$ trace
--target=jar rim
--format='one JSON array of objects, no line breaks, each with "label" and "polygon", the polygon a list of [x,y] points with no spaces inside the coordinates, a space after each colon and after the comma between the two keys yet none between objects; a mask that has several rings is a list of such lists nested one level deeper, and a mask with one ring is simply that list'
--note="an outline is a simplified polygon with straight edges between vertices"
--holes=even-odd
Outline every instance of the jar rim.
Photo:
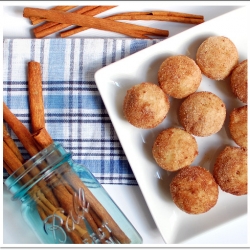
[{"label": "jar rim", "polygon": [[[51,144],[47,147],[43,149],[33,156],[28,159],[24,164],[17,169],[6,179],[4,183],[8,181],[6,180],[13,178],[18,172],[22,168],[26,169],[19,175],[18,175],[20,178],[27,173],[34,164],[36,164],[37,160],[34,160],[38,158],[38,159],[45,155],[48,151],[53,149],[53,148],[61,146],[59,145],[61,144],[54,142],[56,143]],[[18,182],[19,178],[15,178],[16,182],[17,180]]]},{"label": "jar rim", "polygon": [[[61,144],[55,142],[37,153],[37,154],[33,156],[28,160],[20,167],[9,176],[4,182],[7,187],[13,194],[12,200],[16,200],[22,197],[34,186],[40,181],[48,177],[56,169],[63,163],[67,161],[71,157],[71,153],[67,153],[64,149]],[[45,161],[47,162],[46,167],[41,170],[35,175],[30,175],[30,180],[22,184],[20,183],[25,176],[29,174],[32,170]],[[52,152],[57,152],[61,153],[58,158],[54,159],[50,162],[46,161],[48,157],[52,155]]]}]

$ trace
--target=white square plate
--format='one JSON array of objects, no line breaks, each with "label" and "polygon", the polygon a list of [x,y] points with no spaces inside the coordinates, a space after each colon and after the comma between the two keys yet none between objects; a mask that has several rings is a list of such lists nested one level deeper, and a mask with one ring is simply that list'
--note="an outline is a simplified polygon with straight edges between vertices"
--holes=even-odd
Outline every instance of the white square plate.
[{"label": "white square plate", "polygon": [[[138,129],[129,124],[123,117],[122,106],[126,91],[134,85],[146,81],[158,84],[157,75],[160,65],[167,56],[182,54],[194,59],[198,46],[207,38],[214,35],[225,36],[232,40],[238,49],[240,62],[247,58],[247,35],[249,31],[247,27],[247,7],[242,7],[192,28],[170,38],[160,42],[97,71],[95,75],[95,80],[101,96],[128,160],[154,220],[165,242],[169,244],[179,243],[233,220],[242,215],[247,214],[247,196],[235,196],[224,192],[220,190],[218,202],[213,208],[206,213],[198,215],[189,215],[177,208],[170,197],[169,184],[174,174],[163,170],[157,165],[152,156],[151,149],[154,141],[158,133],[165,128],[172,126],[180,126],[178,119],[178,108],[182,100],[176,100],[170,97],[171,107],[166,119],[160,125],[153,129],[147,130]],[[228,128],[228,117],[233,108],[245,105],[232,94],[228,78],[223,81],[214,81],[204,76],[198,91],[211,91],[220,97],[226,105],[227,111],[227,117],[223,128],[216,134],[206,137],[196,137],[199,149],[199,155],[191,165],[199,165],[212,171],[215,159],[219,152],[227,145],[237,146],[231,138]]]}]

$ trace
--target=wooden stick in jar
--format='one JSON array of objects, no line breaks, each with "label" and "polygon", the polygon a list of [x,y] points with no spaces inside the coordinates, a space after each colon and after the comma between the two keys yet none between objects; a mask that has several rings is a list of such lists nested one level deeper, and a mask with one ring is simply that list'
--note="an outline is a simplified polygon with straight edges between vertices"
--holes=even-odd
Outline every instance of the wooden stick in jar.
[{"label": "wooden stick in jar", "polygon": [[[53,214],[56,209],[60,207],[58,203],[54,203],[53,198],[51,201],[51,196],[49,196],[49,194],[51,190],[47,189],[45,184],[42,179],[38,184],[38,186],[33,186],[29,192],[31,196],[35,199],[37,203],[40,208],[38,208],[38,211],[42,219],[44,219],[44,216]],[[22,164],[15,155],[5,142],[3,142],[3,151],[4,161],[8,167],[10,174],[14,172],[18,169],[19,173],[20,174],[25,171]],[[82,240],[78,233],[74,232],[70,232],[70,236],[72,240],[75,244],[80,243],[82,243]],[[27,173],[22,177],[22,183],[24,184],[29,182],[30,181],[32,177]],[[87,230],[82,228],[81,228],[78,224],[77,229],[86,236]],[[66,222],[67,217],[63,216],[64,222]],[[45,204],[40,203],[40,198],[44,203]],[[43,190],[44,194],[40,191]],[[37,198],[34,197],[37,196]]]},{"label": "wooden stick in jar", "polygon": [[102,221],[107,223],[112,232],[112,233],[118,241],[122,244],[129,244],[130,240],[127,236],[121,229],[119,226],[110,215],[107,211],[102,205],[95,197],[92,193],[85,185],[76,174],[73,174],[69,172],[67,173],[68,172],[64,173],[64,176],[69,183],[76,189],[74,190],[79,190],[79,188],[83,188],[86,199],[89,203],[91,208],[92,208]]},{"label": "wooden stick in jar", "polygon": [[[87,200],[90,204],[91,208],[94,210],[101,220],[107,222],[112,231],[112,233],[122,244],[126,244],[130,243],[130,240],[120,228],[110,215],[102,205],[95,197],[92,193],[84,184],[81,180],[76,174],[72,173],[70,169],[66,167],[64,172],[62,173],[62,177],[65,178],[66,182],[72,186],[77,193],[80,187],[83,189]],[[54,192],[63,208],[68,212],[73,211],[71,193],[67,189],[65,185],[55,185]],[[92,219],[90,214],[87,214],[87,218],[86,218],[96,232],[97,227]],[[46,131],[42,136],[46,137],[48,133]],[[61,175],[60,178],[53,180],[56,182],[61,179]],[[47,141],[45,137],[42,141]],[[49,184],[53,186],[53,183]],[[62,180],[63,184],[65,182]],[[42,130],[45,131],[45,128]]]}]

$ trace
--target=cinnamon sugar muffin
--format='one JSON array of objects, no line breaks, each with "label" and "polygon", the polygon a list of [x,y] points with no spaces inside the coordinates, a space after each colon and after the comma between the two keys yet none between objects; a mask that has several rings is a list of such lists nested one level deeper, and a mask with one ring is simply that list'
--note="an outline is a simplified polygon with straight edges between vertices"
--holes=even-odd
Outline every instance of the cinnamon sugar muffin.
[{"label": "cinnamon sugar muffin", "polygon": [[248,141],[247,140],[247,115],[248,106],[246,104],[245,106],[233,109],[234,110],[230,113],[229,122],[229,128],[232,138],[235,142],[237,144],[241,147],[246,148],[247,148]]},{"label": "cinnamon sugar muffin", "polygon": [[179,110],[179,114],[180,122],[186,131],[194,135],[203,137],[211,135],[218,132],[222,127],[224,123],[226,116],[226,109],[225,105],[221,99],[213,93],[205,91],[200,91],[202,92],[197,92],[192,94],[185,99],[182,103]]},{"label": "cinnamon sugar muffin", "polygon": [[248,64],[246,59],[239,64],[237,66],[232,72],[231,79],[231,85],[232,91],[239,100],[247,104],[248,100],[248,94],[247,96],[248,88],[248,72],[247,74]]},{"label": "cinnamon sugar muffin", "polygon": [[178,55],[176,56],[170,56],[162,63],[158,72],[158,81],[160,86],[166,94],[175,98],[180,99],[186,97],[197,90],[201,82],[202,78],[201,71],[200,69],[194,60],[184,55]]},{"label": "cinnamon sugar muffin", "polygon": [[216,181],[222,190],[228,193],[239,196],[247,194],[247,188],[248,182],[247,173],[248,169],[247,164],[247,152],[245,149],[237,147],[226,146],[221,152],[217,158],[214,167],[213,174]]},{"label": "cinnamon sugar muffin", "polygon": [[170,103],[166,95],[158,85],[151,83],[147,82],[143,82],[134,86],[127,91],[124,101],[123,105],[123,109],[124,115],[128,122],[134,126],[138,128],[147,129],[153,128],[160,124],[165,118],[168,112],[170,107]]},{"label": "cinnamon sugar muffin", "polygon": [[166,170],[171,171],[175,171],[180,169],[188,165],[190,165],[198,154],[198,146],[195,138],[190,134],[184,130],[180,128],[176,128],[172,127],[164,130],[159,133],[153,145],[152,151],[154,159],[160,167]]},{"label": "cinnamon sugar muffin", "polygon": [[196,62],[200,68],[203,74],[212,79],[217,80],[222,80],[229,76],[232,71],[236,66],[238,62],[239,57],[237,49],[235,45],[229,38],[222,36],[213,36],[206,39],[199,47],[196,54]]},{"label": "cinnamon sugar muffin", "polygon": [[172,180],[170,184],[170,192],[173,200],[176,205],[183,211],[189,214],[199,214],[207,212],[216,205],[218,198],[219,193],[218,186],[214,179],[212,174],[204,168],[199,166],[188,166],[183,168],[182,168]]}]

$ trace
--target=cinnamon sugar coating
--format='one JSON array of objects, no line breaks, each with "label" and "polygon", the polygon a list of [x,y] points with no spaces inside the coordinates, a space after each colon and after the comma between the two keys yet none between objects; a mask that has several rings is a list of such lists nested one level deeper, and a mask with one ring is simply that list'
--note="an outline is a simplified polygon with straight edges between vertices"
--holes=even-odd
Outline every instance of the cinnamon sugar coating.
[{"label": "cinnamon sugar coating", "polygon": [[228,193],[239,196],[247,194],[247,188],[248,184],[247,173],[248,169],[247,164],[247,150],[237,147],[227,146],[222,151],[217,158],[214,167],[213,174],[216,181],[222,190]]},{"label": "cinnamon sugar coating", "polygon": [[201,71],[200,69],[194,60],[184,55],[178,55],[174,56],[171,56],[164,60],[164,62],[162,63],[158,72],[158,81],[160,86],[166,94],[175,98],[180,99],[184,98],[193,93],[197,90],[200,85],[202,78]]},{"label": "cinnamon sugar coating", "polygon": [[180,169],[191,164],[195,158],[198,154],[198,146],[195,138],[190,134],[183,129],[177,128],[172,127],[164,130],[159,133],[153,145],[152,151],[154,159],[160,167],[166,170],[171,171],[175,171]]},{"label": "cinnamon sugar coating", "polygon": [[210,92],[206,91],[197,92],[192,94],[185,99],[182,103],[179,110],[179,114],[180,122],[186,131],[194,135],[203,137],[211,135],[218,132],[222,127],[224,123],[226,116],[226,107],[222,100],[216,95]]},{"label": "cinnamon sugar coating", "polygon": [[235,45],[229,38],[222,36],[213,36],[206,39],[199,47],[196,54],[196,62],[200,68],[203,74],[212,79],[217,80],[222,80],[229,76],[238,63],[239,56],[237,49]]},{"label": "cinnamon sugar coating", "polygon": [[189,166],[182,168],[172,180],[170,184],[170,191],[174,202],[180,209],[189,214],[199,214],[204,213],[208,211],[216,205],[218,198],[218,186],[214,179],[212,174],[204,168],[199,166]]},{"label": "cinnamon sugar coating", "polygon": [[246,148],[247,148],[248,144],[247,137],[248,137],[247,124],[247,119],[248,107],[246,104],[245,106],[233,109],[234,110],[230,113],[229,122],[229,128],[232,138],[235,142],[237,144],[241,147]]},{"label": "cinnamon sugar coating", "polygon": [[123,109],[124,115],[128,122],[132,124],[133,126],[144,129],[148,129],[153,128],[160,124],[165,118],[168,112],[170,107],[170,103],[166,95],[158,85],[151,83],[147,82],[143,82],[134,86],[127,91],[123,104]]},{"label": "cinnamon sugar coating", "polygon": [[247,74],[248,64],[246,59],[239,64],[237,66],[232,72],[231,79],[230,79],[232,91],[239,100],[247,104],[248,100],[248,93],[247,95],[248,89],[248,72]]}]

